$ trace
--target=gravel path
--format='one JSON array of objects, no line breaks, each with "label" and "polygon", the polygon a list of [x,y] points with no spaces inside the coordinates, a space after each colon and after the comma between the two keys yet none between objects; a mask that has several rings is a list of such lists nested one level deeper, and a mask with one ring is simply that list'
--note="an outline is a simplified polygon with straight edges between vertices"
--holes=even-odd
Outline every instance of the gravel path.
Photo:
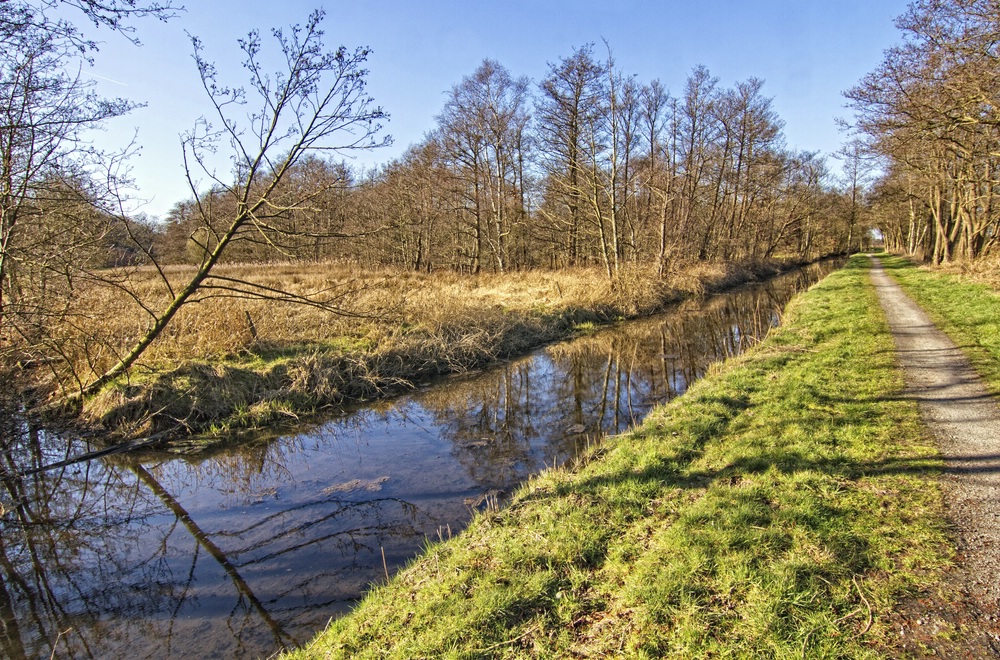
[{"label": "gravel path", "polygon": [[[925,312],[887,276],[877,258],[873,258],[872,278],[895,341],[898,361],[904,370],[907,386],[906,395],[918,402],[923,419],[936,438],[946,465],[943,477],[944,496],[959,555],[960,566],[936,594],[928,594],[898,613],[898,624],[906,653],[933,653],[943,657],[1000,657],[1000,478],[1000,409],[956,345],[931,323]],[[960,640],[939,639],[936,633],[957,626],[963,633]]]}]

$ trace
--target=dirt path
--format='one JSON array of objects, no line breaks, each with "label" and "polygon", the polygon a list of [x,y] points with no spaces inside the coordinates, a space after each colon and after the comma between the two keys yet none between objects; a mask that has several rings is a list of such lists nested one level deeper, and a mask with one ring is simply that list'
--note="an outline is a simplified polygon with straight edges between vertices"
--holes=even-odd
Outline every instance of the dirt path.
[{"label": "dirt path", "polygon": [[[906,651],[921,654],[931,651],[942,657],[1000,657],[1000,466],[1000,409],[956,345],[934,326],[924,311],[887,276],[877,258],[873,258],[872,279],[895,340],[898,361],[904,370],[907,386],[906,395],[918,401],[923,419],[936,438],[946,464],[943,480],[944,494],[959,553],[960,567],[938,593],[928,594],[899,613],[898,627]],[[957,625],[964,629],[963,640],[937,640],[937,632]]]}]

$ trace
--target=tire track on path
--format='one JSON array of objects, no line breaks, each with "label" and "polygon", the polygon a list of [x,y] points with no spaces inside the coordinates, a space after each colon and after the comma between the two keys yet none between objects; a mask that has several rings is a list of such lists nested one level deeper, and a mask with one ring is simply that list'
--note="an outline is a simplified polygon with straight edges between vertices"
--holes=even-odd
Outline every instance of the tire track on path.
[{"label": "tire track on path", "polygon": [[[917,402],[925,423],[936,439],[945,463],[942,481],[946,508],[957,545],[959,566],[938,594],[930,595],[898,612],[905,650],[918,651],[913,642],[924,644],[945,657],[1000,657],[1000,478],[1000,408],[958,347],[934,325],[925,312],[887,275],[877,257],[872,257],[871,278],[895,341],[897,360],[904,372],[907,386],[904,396]],[[939,640],[935,632],[945,628],[958,625],[965,630],[965,640]]]}]

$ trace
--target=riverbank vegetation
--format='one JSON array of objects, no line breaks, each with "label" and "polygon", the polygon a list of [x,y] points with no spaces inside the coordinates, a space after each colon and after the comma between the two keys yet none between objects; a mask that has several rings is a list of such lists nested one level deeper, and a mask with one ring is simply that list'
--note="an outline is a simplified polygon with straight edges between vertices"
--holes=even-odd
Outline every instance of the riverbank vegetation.
[{"label": "riverbank vegetation", "polygon": [[986,260],[947,267],[919,267],[900,257],[882,258],[888,273],[902,285],[905,291],[926,310],[932,319],[963,351],[994,394],[1000,395],[1000,292],[1000,280],[996,260]]},{"label": "riverbank vegetation", "polygon": [[373,589],[353,614],[335,622],[309,646],[289,657],[501,657],[548,656],[701,657],[712,654],[763,657],[883,657],[899,640],[891,616],[899,602],[934,584],[952,560],[935,475],[940,464],[932,443],[922,434],[915,405],[898,398],[903,384],[894,364],[892,342],[861,258],[793,301],[782,326],[755,349],[718,367],[680,398],[653,413],[639,429],[608,440],[573,466],[549,470],[520,488],[505,509],[484,512],[458,537],[429,544],[423,555],[384,586]]},{"label": "riverbank vegetation", "polygon": [[[247,428],[290,419],[325,407],[378,397],[412,388],[432,377],[475,369],[569,335],[582,328],[647,315],[685,297],[774,274],[782,264],[773,261],[735,266],[705,265],[665,279],[644,271],[625,272],[615,285],[597,267],[481,275],[356,270],[333,264],[276,265],[269,268],[222,266],[220,274],[252,280],[262,287],[335,291],[344,304],[365,314],[332,316],[324,310],[291,302],[231,299],[185,308],[140,362],[131,377],[119,379],[83,404],[83,416],[91,425],[126,436],[168,433],[173,436]],[[140,318],[115,311],[128,308],[128,299],[79,295],[76,302],[101,321],[88,327],[89,335],[124,350],[143,329]],[[106,355],[106,365],[94,363],[82,346],[71,353],[75,328],[69,324],[64,331],[64,354],[78,356],[69,377],[107,366],[116,353]],[[183,280],[185,273],[169,273]]]}]

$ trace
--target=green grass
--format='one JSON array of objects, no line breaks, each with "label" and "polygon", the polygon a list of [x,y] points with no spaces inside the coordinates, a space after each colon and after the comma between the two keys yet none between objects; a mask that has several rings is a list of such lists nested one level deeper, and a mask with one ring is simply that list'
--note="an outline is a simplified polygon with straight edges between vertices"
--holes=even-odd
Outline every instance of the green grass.
[{"label": "green grass", "polygon": [[958,276],[917,267],[902,257],[882,257],[884,268],[927,313],[932,319],[965,353],[994,394],[1000,394],[1000,294],[985,284],[968,281]]},{"label": "green grass", "polygon": [[336,621],[295,657],[485,658],[544,657],[806,657],[813,658],[880,657],[896,648],[888,617],[899,602],[934,584],[951,560],[937,479],[940,465],[936,451],[922,432],[914,404],[898,398],[903,384],[894,364],[892,342],[867,277],[866,261],[858,258],[789,305],[785,325],[754,350],[715,369],[684,396],[654,412],[639,430],[610,439],[571,468],[549,470],[520,488],[507,508],[478,515],[461,536],[428,546],[424,554],[384,586],[373,589],[353,613]]}]

